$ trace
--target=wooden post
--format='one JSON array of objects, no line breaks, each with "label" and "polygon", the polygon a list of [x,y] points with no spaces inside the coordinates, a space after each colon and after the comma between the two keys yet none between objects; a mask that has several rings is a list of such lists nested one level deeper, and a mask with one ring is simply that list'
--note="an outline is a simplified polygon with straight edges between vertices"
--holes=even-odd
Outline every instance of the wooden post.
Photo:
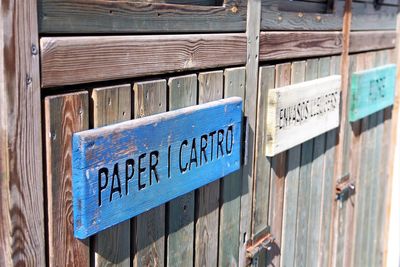
[{"label": "wooden post", "polygon": [[258,79],[259,47],[259,41],[261,18],[261,0],[249,0],[247,8],[247,23],[246,27],[247,31],[247,50],[246,73],[246,84],[244,106],[244,113],[247,118],[248,136],[246,136],[247,141],[243,147],[246,151],[245,160],[243,168],[242,188],[241,201],[240,228],[239,266],[246,266],[246,244],[249,239],[252,238],[252,228],[251,230],[252,221],[253,191],[255,146],[256,118],[257,109]]},{"label": "wooden post", "polygon": [[16,266],[20,265],[45,266],[45,253],[44,216],[41,121],[39,58],[38,49],[37,4],[35,0],[9,0],[0,2],[0,47],[1,51],[0,60],[0,214],[0,266]]}]

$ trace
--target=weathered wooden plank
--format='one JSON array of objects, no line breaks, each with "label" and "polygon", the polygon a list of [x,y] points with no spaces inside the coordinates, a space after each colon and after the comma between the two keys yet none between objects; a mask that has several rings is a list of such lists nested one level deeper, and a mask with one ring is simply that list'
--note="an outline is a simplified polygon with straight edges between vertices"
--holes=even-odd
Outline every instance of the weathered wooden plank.
[{"label": "weathered wooden plank", "polygon": [[[336,143],[337,129],[333,129],[326,134],[324,166],[323,191],[321,217],[321,230],[319,250],[319,259],[318,264],[321,266],[329,266],[331,251],[331,234],[333,219],[333,213],[335,193],[335,188],[336,180],[334,176],[335,154],[335,147]],[[340,74],[340,56],[336,56],[330,58],[330,75]]]},{"label": "weathered wooden plank", "polygon": [[114,1],[98,0],[69,0],[65,1],[55,0],[39,0],[39,24],[40,32],[48,34],[69,33],[69,34],[84,33],[152,33],[167,32],[171,33],[182,32],[236,32],[245,30],[246,22],[246,5],[247,1],[239,0],[229,0],[224,2],[224,7],[220,4],[216,6],[183,5],[167,3],[153,3],[146,1],[129,1],[118,0]]},{"label": "weathered wooden plank", "polygon": [[244,115],[246,118],[246,140],[244,150],[244,154],[243,173],[241,195],[240,226],[239,266],[245,266],[248,264],[246,251],[247,245],[253,237],[252,228],[252,218],[254,182],[254,164],[257,115],[257,106],[259,59],[260,21],[261,19],[261,1],[255,0],[247,0],[247,7],[246,38],[247,43],[246,60],[246,80],[244,106]]},{"label": "weathered wooden plank", "polygon": [[[97,88],[93,89],[91,96],[92,102],[92,127],[96,128],[115,123],[128,120],[131,118],[131,84],[125,84],[125,85]],[[100,233],[94,237],[93,243],[95,255],[94,260],[95,266],[115,266],[126,267],[130,266],[130,223],[128,220]]]},{"label": "weathered wooden plank", "polygon": [[49,244],[49,264],[55,266],[65,266],[70,265],[89,266],[89,244],[88,240],[81,241],[74,237],[73,212],[72,202],[73,198],[72,191],[72,168],[71,164],[72,158],[72,133],[84,130],[88,128],[89,107],[88,92],[78,92],[69,94],[52,96],[46,97],[44,102],[46,143],[46,161],[47,183],[47,192]]},{"label": "weathered wooden plank", "polygon": [[268,217],[270,176],[271,168],[270,167],[271,159],[265,156],[265,146],[266,138],[265,131],[267,115],[268,91],[275,87],[275,66],[261,66],[259,72],[259,87],[257,111],[257,122],[255,148],[255,155],[254,162],[255,160],[254,175],[254,206],[253,211],[252,232],[254,237],[263,233],[268,227]]},{"label": "weathered wooden plank", "polygon": [[107,80],[152,75],[168,72],[176,72],[196,69],[209,68],[242,64],[246,63],[246,34],[200,34],[198,35],[158,35],[136,36],[115,36],[89,37],[47,37],[41,39],[41,58],[42,86],[47,87]]},{"label": "weathered wooden plank", "polygon": [[[376,265],[382,265],[383,267],[384,261],[384,251],[387,241],[384,234],[385,230],[385,223],[387,216],[386,214],[385,203],[388,193],[388,188],[390,188],[390,185],[388,185],[389,178],[388,167],[390,154],[391,141],[392,113],[392,107],[387,107],[383,112],[383,130],[381,142],[382,142],[381,147],[382,147],[381,154],[380,167],[378,176],[380,187],[379,185],[378,206],[379,204],[378,212],[377,233],[378,237],[376,251]],[[393,63],[396,59],[390,57],[391,53],[388,51],[382,51],[381,60],[381,64]]]},{"label": "weathered wooden plank", "polygon": [[[295,244],[296,236],[297,208],[299,184],[299,177],[301,158],[301,145],[297,145],[288,151],[287,156],[287,171],[285,181],[283,215],[282,225],[281,266],[295,266]],[[294,84],[303,82],[305,78],[305,73],[306,61],[301,61],[292,63],[291,78],[291,84]]]},{"label": "weathered wooden plank", "polygon": [[[242,169],[239,170],[225,177],[221,180],[220,201],[219,242],[218,265],[223,266],[239,266],[239,252],[240,238],[239,234],[240,230],[240,206],[241,186],[243,174]],[[244,99],[245,95],[245,67],[238,68],[226,69],[224,72],[224,98],[237,96]]]},{"label": "weathered wooden plank", "polygon": [[[196,211],[195,246],[195,257],[194,266],[216,266],[218,263],[218,235],[219,213],[219,203],[220,183],[219,179],[199,189],[196,193]],[[199,73],[198,78],[199,83],[198,102],[200,104],[223,98],[223,71],[213,71],[209,72]],[[209,176],[209,174],[204,174],[205,178]]]},{"label": "weathered wooden plank", "polygon": [[[26,1],[11,0],[0,2],[0,125],[0,229],[0,266],[19,266],[23,265],[42,266],[46,265],[46,242],[44,221],[43,172],[41,114],[39,57],[37,53],[38,41],[37,16],[37,4],[36,0]],[[32,53],[33,46],[37,52]]]},{"label": "weathered wooden plank", "polygon": [[[194,218],[195,210],[194,191],[172,200],[167,205],[168,214],[167,243],[167,266],[189,266],[193,264],[194,250]],[[197,101],[197,75],[195,74],[188,75],[170,78],[168,82],[169,92],[169,110],[174,110],[185,107],[195,105]],[[184,246],[181,244],[187,244]]]},{"label": "weathered wooden plank", "polygon": [[265,32],[261,32],[260,37],[260,61],[274,60],[289,59],[307,57],[325,56],[330,55],[340,54],[342,50],[342,32]]},{"label": "weathered wooden plank", "polygon": [[369,30],[396,30],[396,16],[398,8],[396,6],[382,5],[377,11],[375,8],[373,3],[363,3],[354,1],[352,4],[352,10],[351,29],[352,31]]},{"label": "weathered wooden plank", "polygon": [[[353,129],[351,148],[350,171],[354,178],[355,178],[357,191],[355,207],[355,227],[354,256],[354,260],[353,264],[356,266],[361,266],[362,259],[364,254],[362,250],[362,246],[364,231],[364,215],[366,203],[365,195],[366,187],[366,177],[365,169],[359,162],[366,162],[368,156],[362,148],[366,148],[366,132],[368,125],[368,118],[363,118],[362,120],[352,123],[352,131]],[[365,69],[366,53],[356,54],[356,71],[360,71]]]},{"label": "weathered wooden plank", "polygon": [[[341,0],[336,2],[334,13],[330,12],[330,7],[323,12],[316,12],[322,8],[319,7],[310,11],[309,5],[316,4],[315,1],[309,1],[315,3],[299,3],[303,5],[297,5],[297,10],[295,1],[289,1],[284,7],[289,7],[291,12],[281,8],[283,0],[267,0],[262,2],[262,15],[261,26],[262,30],[317,30],[321,31],[326,30],[340,30],[342,26],[344,4]],[[302,6],[306,5],[303,9]],[[307,12],[303,11],[307,10]]]},{"label": "weathered wooden plank", "polygon": [[390,48],[394,48],[396,39],[396,31],[362,31],[358,32],[350,32],[350,43],[349,52],[352,53]]},{"label": "weathered wooden plank", "polygon": [[[280,262],[281,239],[282,231],[283,206],[285,181],[284,179],[286,172],[286,151],[277,155],[271,159],[271,167],[270,188],[269,211],[268,220],[270,227],[271,233],[275,238],[275,245],[272,250],[267,251],[267,262],[276,266],[279,266]],[[281,87],[290,84],[291,72],[291,63],[284,63],[276,65],[275,87]]]},{"label": "weathered wooden plank", "polygon": [[[360,254],[361,264],[368,265],[370,262],[369,248],[371,244],[368,243],[371,235],[371,211],[372,207],[371,203],[373,178],[372,175],[375,153],[374,145],[375,135],[376,113],[374,113],[362,120],[361,147],[361,154],[366,156],[363,161],[362,158],[359,163],[361,169],[360,174],[361,172],[360,178],[364,180],[364,191],[362,192],[364,195],[364,207],[362,218],[363,218],[363,222],[361,230],[361,256]],[[375,57],[376,52],[369,52],[364,54],[364,69],[368,70],[374,67]],[[366,126],[363,126],[365,122]]]},{"label": "weathered wooden plank", "polygon": [[[341,182],[343,177],[349,176],[350,180],[355,184],[357,175],[351,167],[352,156],[351,155],[353,131],[359,132],[360,125],[356,123],[351,124],[348,120],[347,112],[348,113],[349,90],[351,73],[356,70],[356,55],[351,55],[349,58],[348,65],[342,71],[343,76],[347,77],[342,89],[342,93],[343,99],[346,98],[346,104],[342,105],[342,109],[341,113],[343,126],[343,145],[336,148],[341,152],[336,154],[336,162],[341,166],[335,166],[335,171],[337,183]],[[353,264],[354,252],[355,221],[356,217],[355,206],[355,202],[357,197],[357,193],[345,203],[336,202],[338,210],[338,228],[337,241],[334,247],[338,251],[335,256],[336,258],[335,263],[339,266],[348,266]]]},{"label": "weathered wooden plank", "polygon": [[[321,217],[322,197],[322,193],[324,173],[324,157],[326,137],[326,134],[321,134],[314,139],[313,156],[313,160],[311,168],[310,195],[310,204],[308,224],[307,251],[306,266],[311,266],[315,263],[318,263],[319,242],[321,235]],[[318,65],[318,78],[329,76],[330,72],[330,58],[320,58]]]},{"label": "weathered wooden plank", "polygon": [[350,97],[349,121],[354,121],[367,116],[391,105],[394,103],[395,85],[395,78],[396,66],[393,64],[356,72],[352,74]]},{"label": "weathered wooden plank", "polygon": [[[133,232],[131,233],[133,242],[133,266],[146,266],[151,265],[164,266],[165,250],[165,205],[161,205],[148,211],[145,213],[137,217],[133,222]],[[166,111],[167,106],[166,89],[166,80],[154,80],[156,81],[141,82],[135,83],[133,88],[134,94],[134,118],[141,118],[147,116],[161,113]]]},{"label": "weathered wooden plank", "polygon": [[[311,172],[313,153],[314,139],[302,144],[301,151],[301,161],[299,177],[298,203],[297,214],[295,249],[295,266],[306,266],[307,252],[308,226],[310,203]],[[318,78],[318,59],[311,59],[306,61],[306,80],[312,80]]]},{"label": "weathered wooden plank", "polygon": [[266,145],[266,155],[270,157],[313,138],[332,129],[337,127],[339,123],[340,82],[339,74],[328,77],[270,90],[268,98],[268,113],[266,134],[268,138]]}]

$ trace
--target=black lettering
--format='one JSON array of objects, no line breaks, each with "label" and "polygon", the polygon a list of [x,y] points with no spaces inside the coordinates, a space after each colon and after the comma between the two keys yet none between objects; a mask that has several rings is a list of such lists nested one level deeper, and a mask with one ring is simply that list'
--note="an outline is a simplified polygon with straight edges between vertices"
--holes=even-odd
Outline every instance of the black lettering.
[{"label": "black lettering", "polygon": [[192,163],[195,163],[197,168],[198,164],[197,159],[197,154],[195,138],[193,138],[192,142],[192,146],[190,156],[189,170],[191,170]]},{"label": "black lettering", "polygon": [[[98,176],[98,188],[99,186],[98,193],[98,206],[101,206],[101,192],[107,187],[108,183],[108,169],[106,167],[102,167],[104,168],[99,169]],[[104,174],[106,179],[104,184],[103,186],[101,182],[102,180],[102,174]]]},{"label": "black lettering", "polygon": [[209,135],[211,138],[211,154],[210,152],[211,156],[211,162],[213,159],[213,155],[214,139],[214,134],[217,132],[215,131],[211,132],[210,131]]},{"label": "black lettering", "polygon": [[[209,135],[205,134],[201,136],[200,141],[200,149],[201,147],[200,156],[200,166],[202,166],[203,162],[203,155],[204,157],[204,161],[206,164],[208,160],[207,159],[206,149],[208,144],[207,142],[208,136]],[[206,142],[203,142],[204,141]]]},{"label": "black lettering", "polygon": [[[157,183],[159,183],[159,179],[158,174],[156,168],[156,167],[158,163],[159,152],[157,151],[153,151],[151,152],[150,153],[150,181],[150,185],[152,185],[152,175],[154,172],[155,178]],[[157,162],[153,163],[153,156],[155,156]]]},{"label": "black lettering", "polygon": [[280,113],[279,126],[281,130],[284,126],[284,122],[283,124],[284,119],[283,121],[284,117],[284,109],[280,109]]},{"label": "black lettering", "polygon": [[181,173],[185,172],[187,170],[188,164],[187,162],[183,168],[182,165],[182,149],[184,145],[187,146],[189,141],[185,140],[181,143],[180,147],[179,158],[179,164]]},{"label": "black lettering", "polygon": [[172,177],[171,176],[171,147],[169,144],[168,149],[168,178]]},{"label": "black lettering", "polygon": [[[129,188],[128,183],[133,177],[134,173],[134,159],[128,159],[127,161],[126,159],[125,170],[125,180],[126,194],[127,196],[129,192]],[[129,166],[130,166],[132,170],[130,175],[128,174],[129,172]]]},{"label": "black lettering", "polygon": [[[234,126],[230,125],[227,130],[226,135],[226,151],[228,155],[232,153],[233,143],[233,127]],[[230,140],[231,138],[229,149],[228,146],[228,136],[230,136]],[[231,133],[230,134],[230,135],[227,134]]]},{"label": "black lettering", "polygon": [[[116,192],[118,192],[120,197],[122,196],[121,189],[121,184],[119,176],[118,163],[115,163],[112,178],[112,182],[110,196],[110,203],[112,200],[113,194]],[[115,183],[115,176],[117,179],[116,178],[118,187],[114,187]]]},{"label": "black lettering", "polygon": [[222,145],[222,143],[224,139],[224,131],[225,130],[221,129],[219,130],[218,131],[217,151],[217,160],[219,157],[219,151],[221,151],[221,157],[224,156]]},{"label": "black lettering", "polygon": [[142,184],[141,181],[141,175],[144,171],[145,173],[146,168],[144,167],[142,167],[142,160],[145,158],[146,154],[147,153],[142,153],[144,154],[139,155],[138,162],[138,189],[141,190],[145,188],[146,186],[146,184]]}]

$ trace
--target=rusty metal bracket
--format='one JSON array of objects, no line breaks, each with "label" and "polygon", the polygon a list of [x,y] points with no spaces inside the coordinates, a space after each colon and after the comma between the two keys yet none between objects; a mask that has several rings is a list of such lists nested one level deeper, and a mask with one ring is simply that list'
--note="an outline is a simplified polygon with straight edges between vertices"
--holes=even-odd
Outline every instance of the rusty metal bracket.
[{"label": "rusty metal bracket", "polygon": [[273,242],[274,244],[275,239],[271,233],[267,233],[256,240],[254,241],[250,240],[250,241],[247,245],[246,251],[246,255],[247,259],[251,262],[253,258],[255,258],[258,254],[259,253],[264,250],[271,250],[272,246]]},{"label": "rusty metal bracket", "polygon": [[354,182],[350,179],[350,175],[348,173],[347,175],[343,177],[336,187],[336,199],[334,200],[338,201],[343,202],[347,200],[353,195],[355,194],[355,186]]}]

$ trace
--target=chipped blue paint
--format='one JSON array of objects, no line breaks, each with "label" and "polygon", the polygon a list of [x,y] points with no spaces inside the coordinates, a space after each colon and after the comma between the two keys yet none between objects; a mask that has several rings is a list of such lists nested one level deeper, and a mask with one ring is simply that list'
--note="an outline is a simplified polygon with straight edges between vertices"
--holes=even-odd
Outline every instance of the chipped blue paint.
[{"label": "chipped blue paint", "polygon": [[350,105],[349,112],[349,120],[352,122],[360,119],[387,107],[394,104],[395,91],[396,65],[392,64],[380,67],[353,73],[351,79]]},{"label": "chipped blue paint", "polygon": [[121,123],[73,134],[73,152],[72,159],[73,175],[72,179],[73,193],[74,233],[77,238],[83,239],[109,227],[131,218],[184,194],[207,184],[239,169],[241,161],[241,142],[242,100],[236,97],[226,99]]}]

